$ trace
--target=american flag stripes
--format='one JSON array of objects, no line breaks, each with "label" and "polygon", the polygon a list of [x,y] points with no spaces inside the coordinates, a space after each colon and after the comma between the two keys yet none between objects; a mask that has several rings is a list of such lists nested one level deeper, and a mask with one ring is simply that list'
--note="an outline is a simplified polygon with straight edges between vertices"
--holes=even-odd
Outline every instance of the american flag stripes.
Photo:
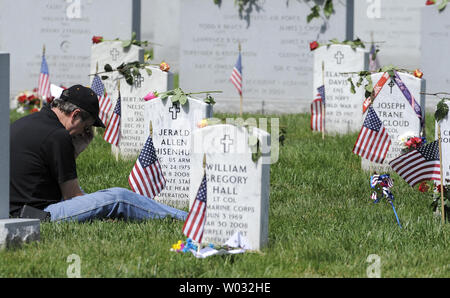
[{"label": "american flag stripes", "polygon": [[318,92],[315,99],[314,100],[311,104],[311,130],[314,131],[323,131],[324,117],[325,95],[325,90],[323,85],[318,88],[317,87]]},{"label": "american flag stripes", "polygon": [[435,180],[440,181],[440,171],[439,148],[438,141],[433,141],[398,157],[394,159],[389,163],[393,170],[401,176],[407,183],[413,187],[418,183],[429,180]]},{"label": "american flag stripes", "polygon": [[96,93],[99,99],[99,117],[105,125],[107,122],[108,114],[112,107],[112,104],[110,99],[107,93],[105,92],[103,83],[98,75],[95,75],[91,85],[91,89]]},{"label": "american flag stripes", "polygon": [[370,106],[365,119],[363,125],[353,149],[353,153],[369,160],[373,162],[379,163],[383,163],[388,151],[391,144],[391,139],[377,115],[375,111],[372,106]]},{"label": "american flag stripes", "polygon": [[242,94],[242,70],[241,57],[241,53],[239,52],[238,60],[237,61],[233,69],[230,79],[231,81],[238,91],[241,96]]},{"label": "american flag stripes", "polygon": [[159,162],[157,158],[155,150],[151,136],[149,136],[129,176],[129,184],[132,190],[137,193],[152,199],[164,189],[166,182]]},{"label": "american flag stripes", "polygon": [[185,222],[183,228],[183,234],[195,241],[201,243],[203,232],[204,227],[206,220],[207,194],[206,173],[203,178],[196,197]]},{"label": "american flag stripes", "polygon": [[48,65],[46,60],[45,55],[43,55],[38,83],[38,95],[44,100],[45,100],[51,97],[50,85],[50,81]]},{"label": "american flag stripes", "polygon": [[121,110],[121,101],[120,94],[119,92],[119,97],[116,104],[115,108],[113,112],[110,120],[107,126],[103,136],[104,140],[111,144],[118,146],[119,142],[120,134]]}]

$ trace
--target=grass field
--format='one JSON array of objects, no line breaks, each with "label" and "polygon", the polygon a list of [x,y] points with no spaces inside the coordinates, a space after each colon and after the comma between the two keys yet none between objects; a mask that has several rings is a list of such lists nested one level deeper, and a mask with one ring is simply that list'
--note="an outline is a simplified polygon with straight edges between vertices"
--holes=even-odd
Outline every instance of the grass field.
[{"label": "grass field", "polygon": [[[313,134],[309,128],[309,114],[280,116],[280,124],[287,127],[285,145],[281,147],[279,161],[271,166],[270,206],[269,215],[269,245],[260,253],[249,253],[232,256],[218,256],[200,260],[189,254],[169,252],[171,245],[184,238],[181,231],[183,222],[168,219],[139,222],[127,222],[95,221],[91,223],[42,223],[41,228],[41,241],[24,245],[21,249],[0,250],[0,277],[65,277],[69,264],[67,260],[69,255],[76,254],[81,258],[81,277],[367,277],[367,269],[372,263],[367,261],[369,255],[375,254],[380,257],[381,277],[450,277],[450,222],[442,227],[440,218],[433,215],[430,208],[431,198],[411,188],[397,175],[393,173],[395,205],[404,229],[398,227],[391,207],[385,202],[374,205],[370,199],[369,173],[362,171],[360,158],[351,152],[358,134],[330,137],[323,141],[320,134]],[[96,136],[92,144],[80,157],[78,163],[78,174],[82,186],[87,193],[115,186],[129,188],[127,179],[134,162],[115,161],[109,153],[110,149],[100,136]],[[434,135],[433,115],[427,115],[427,136]],[[245,115],[250,118],[259,115]]]}]

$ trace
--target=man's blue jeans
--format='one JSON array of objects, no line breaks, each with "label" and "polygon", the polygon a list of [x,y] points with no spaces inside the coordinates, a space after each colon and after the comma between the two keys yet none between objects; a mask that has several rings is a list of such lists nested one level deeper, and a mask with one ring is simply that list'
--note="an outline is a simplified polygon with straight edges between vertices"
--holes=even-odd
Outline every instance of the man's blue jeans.
[{"label": "man's blue jeans", "polygon": [[54,204],[48,206],[44,211],[51,213],[51,221],[75,221],[82,222],[97,219],[120,219],[131,220],[160,219],[168,216],[180,220],[185,220],[187,216],[187,212],[159,203],[153,200],[124,188],[110,188],[93,193],[80,196]]}]

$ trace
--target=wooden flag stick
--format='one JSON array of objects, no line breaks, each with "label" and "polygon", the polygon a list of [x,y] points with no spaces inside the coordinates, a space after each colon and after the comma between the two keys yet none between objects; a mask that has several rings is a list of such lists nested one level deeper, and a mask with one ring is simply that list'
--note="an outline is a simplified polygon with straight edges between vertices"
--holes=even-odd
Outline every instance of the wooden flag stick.
[{"label": "wooden flag stick", "polygon": [[96,65],[96,74],[98,74],[98,68],[99,70],[98,62],[97,60]]},{"label": "wooden flag stick", "polygon": [[[44,43],[42,53],[42,57],[43,57],[45,56],[46,48]],[[44,98],[42,97],[40,101],[40,110],[43,108],[43,104]]]},{"label": "wooden flag stick", "polygon": [[438,135],[439,149],[440,169],[441,189],[441,214],[442,224],[446,223],[445,222],[445,215],[444,210],[445,212],[444,203],[444,188],[443,169],[442,154],[441,135],[441,130],[439,122],[438,125]]},{"label": "wooden flag stick", "polygon": [[[325,99],[324,97],[322,100],[323,107],[322,124],[322,137],[323,141],[325,137],[325,120],[326,110],[325,112],[326,107],[325,102],[324,103]],[[323,88],[325,88],[325,76],[324,71],[325,73],[325,68],[324,61],[322,61],[322,78]]]},{"label": "wooden flag stick", "polygon": [[[243,113],[243,94],[242,89],[241,87],[240,98],[240,117],[242,117]],[[238,45],[239,55],[241,55],[241,45],[240,41]]]}]

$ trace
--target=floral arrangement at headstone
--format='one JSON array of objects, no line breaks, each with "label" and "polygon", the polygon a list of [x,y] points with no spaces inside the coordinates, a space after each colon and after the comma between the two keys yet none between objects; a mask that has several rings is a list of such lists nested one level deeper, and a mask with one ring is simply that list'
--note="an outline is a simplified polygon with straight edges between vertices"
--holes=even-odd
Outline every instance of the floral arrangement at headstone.
[{"label": "floral arrangement at headstone", "polygon": [[[440,183],[436,183],[428,181],[423,181],[419,186],[417,190],[430,196],[431,196],[432,200],[430,207],[433,213],[438,217],[440,217],[442,208],[441,204],[441,187]],[[443,187],[444,207],[444,211],[446,215],[448,221],[450,214],[450,180],[447,178]]]},{"label": "floral arrangement at headstone", "polygon": [[39,89],[35,88],[31,91],[27,90],[27,91],[20,92],[15,98],[17,102],[18,106],[17,111],[18,112],[22,114],[27,113],[33,113],[39,111],[41,103],[41,100],[38,94],[38,90]]},{"label": "floral arrangement at headstone", "polygon": [[423,145],[426,144],[426,138],[424,137],[417,136],[412,132],[408,132],[398,137],[398,142],[402,149],[401,153],[403,154],[411,151],[418,148]]}]

